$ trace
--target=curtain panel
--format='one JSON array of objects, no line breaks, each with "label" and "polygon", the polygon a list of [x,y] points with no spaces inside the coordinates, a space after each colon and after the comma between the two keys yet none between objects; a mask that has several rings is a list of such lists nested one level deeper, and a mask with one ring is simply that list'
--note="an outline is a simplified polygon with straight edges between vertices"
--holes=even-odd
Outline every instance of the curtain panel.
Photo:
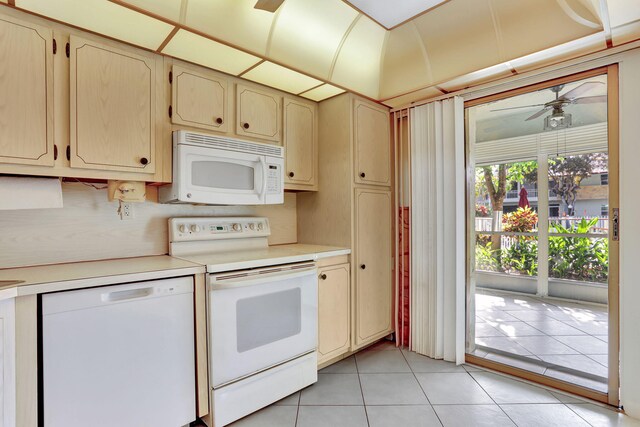
[{"label": "curtain panel", "polygon": [[[408,175],[403,169],[398,172],[400,176],[409,176],[410,198],[409,264],[410,324],[410,346],[412,350],[430,357],[460,363],[464,363],[465,345],[465,260],[466,256],[465,219],[464,103],[461,97],[455,97],[409,109],[408,140]],[[403,161],[398,167],[403,168]]]}]

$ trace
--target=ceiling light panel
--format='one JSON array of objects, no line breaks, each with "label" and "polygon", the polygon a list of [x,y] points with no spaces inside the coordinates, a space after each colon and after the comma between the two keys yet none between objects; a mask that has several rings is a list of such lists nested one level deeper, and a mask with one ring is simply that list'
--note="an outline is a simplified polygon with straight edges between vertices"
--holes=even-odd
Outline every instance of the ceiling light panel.
[{"label": "ceiling light panel", "polygon": [[257,57],[206,38],[188,31],[181,29],[176,34],[169,42],[162,51],[162,53],[191,62],[195,63],[230,74],[237,75],[241,73],[245,70],[258,63],[261,59]]},{"label": "ceiling light panel", "polygon": [[256,0],[189,0],[187,4],[186,20],[185,25],[229,43],[260,55],[266,55],[267,45],[273,20],[277,14],[254,8]]},{"label": "ceiling light panel", "polygon": [[378,99],[382,49],[387,31],[369,19],[360,17],[345,40],[339,53],[330,80],[344,87],[349,88],[372,98]]},{"label": "ceiling light panel", "polygon": [[396,0],[392,1],[386,0],[349,0],[347,1],[373,19],[387,28],[391,28],[421,13],[447,1],[448,0]]},{"label": "ceiling light panel", "polygon": [[174,27],[166,23],[108,1],[101,0],[16,0],[17,7],[85,29],[153,50],[158,48]]},{"label": "ceiling light panel", "polygon": [[271,42],[268,52],[269,57],[282,63],[289,64],[309,73],[327,79],[337,50],[345,34],[358,14],[355,10],[340,0],[297,0],[285,2],[280,11],[271,36]]},{"label": "ceiling light panel", "polygon": [[120,0],[122,3],[126,3],[151,13],[175,22],[179,22],[182,2],[182,0]]},{"label": "ceiling light panel", "polygon": [[241,76],[243,78],[272,87],[291,93],[297,94],[310,89],[323,83],[316,79],[312,78],[300,73],[270,62],[264,62]]},{"label": "ceiling light panel", "polygon": [[412,21],[420,35],[430,62],[433,82],[441,82],[480,69],[488,67],[504,61],[500,54],[501,49],[499,45],[489,2],[483,1],[462,2],[452,1]]},{"label": "ceiling light panel", "polygon": [[318,102],[323,100],[340,94],[345,92],[345,90],[339,88],[329,84],[326,84],[310,90],[300,95],[301,96],[314,101]]}]

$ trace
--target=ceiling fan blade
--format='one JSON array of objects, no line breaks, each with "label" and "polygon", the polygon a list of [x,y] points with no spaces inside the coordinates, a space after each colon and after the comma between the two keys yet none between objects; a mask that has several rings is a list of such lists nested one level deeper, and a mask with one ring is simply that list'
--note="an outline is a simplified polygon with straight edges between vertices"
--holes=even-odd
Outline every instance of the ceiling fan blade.
[{"label": "ceiling fan blade", "polygon": [[255,5],[254,8],[263,10],[274,13],[282,4],[285,0],[258,0]]},{"label": "ceiling fan blade", "polygon": [[537,112],[531,116],[526,119],[525,120],[525,121],[529,121],[537,118],[541,116],[551,109],[551,107],[546,107],[541,110]]},{"label": "ceiling fan blade", "polygon": [[603,95],[599,96],[594,96],[577,98],[572,101],[572,104],[585,104],[598,103],[602,103],[607,102],[607,96]]},{"label": "ceiling fan blade", "polygon": [[516,109],[529,108],[544,106],[546,104],[534,104],[532,105],[522,106],[505,108],[497,109],[490,110],[490,112],[503,111]]},{"label": "ceiling fan blade", "polygon": [[600,82],[586,82],[573,89],[559,97],[558,99],[565,100],[572,100],[589,91],[596,88],[602,87],[606,83]]}]

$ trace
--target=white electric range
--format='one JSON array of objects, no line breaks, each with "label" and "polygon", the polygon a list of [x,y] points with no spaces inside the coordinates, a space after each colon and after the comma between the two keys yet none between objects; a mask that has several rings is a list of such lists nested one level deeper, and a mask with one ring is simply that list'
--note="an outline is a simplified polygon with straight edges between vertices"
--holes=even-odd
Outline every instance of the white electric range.
[{"label": "white electric range", "polygon": [[214,425],[218,427],[226,425],[303,388],[317,381],[317,273],[315,262],[319,257],[347,254],[350,250],[312,245],[289,245],[269,247],[270,226],[267,218],[239,217],[219,218],[174,218],[169,220],[170,255],[207,266],[208,275],[207,300],[209,345],[209,376]]}]

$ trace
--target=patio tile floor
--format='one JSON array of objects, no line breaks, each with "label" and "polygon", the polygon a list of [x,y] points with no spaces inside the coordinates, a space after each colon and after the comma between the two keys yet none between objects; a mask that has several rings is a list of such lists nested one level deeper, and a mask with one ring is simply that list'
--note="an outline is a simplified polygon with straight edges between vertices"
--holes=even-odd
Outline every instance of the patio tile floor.
[{"label": "patio tile floor", "polygon": [[601,391],[606,392],[607,360],[607,338],[608,326],[607,307],[599,305],[541,298],[533,296],[482,289],[476,289],[476,344],[482,346],[474,354],[492,360],[571,382]]}]

